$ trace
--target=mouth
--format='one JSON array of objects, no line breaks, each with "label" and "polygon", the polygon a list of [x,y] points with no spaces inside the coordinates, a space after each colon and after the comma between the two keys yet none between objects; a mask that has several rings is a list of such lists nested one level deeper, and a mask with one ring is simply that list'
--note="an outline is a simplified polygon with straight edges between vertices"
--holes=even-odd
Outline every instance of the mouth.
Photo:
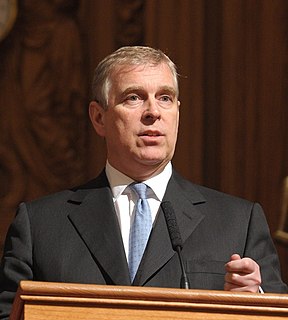
[{"label": "mouth", "polygon": [[142,132],[138,135],[140,139],[141,139],[145,146],[159,146],[163,140],[163,138],[164,134],[159,131],[155,130],[149,130]]},{"label": "mouth", "polygon": [[157,131],[146,131],[144,132],[139,134],[140,137],[156,137],[163,136],[163,134],[161,132]]}]

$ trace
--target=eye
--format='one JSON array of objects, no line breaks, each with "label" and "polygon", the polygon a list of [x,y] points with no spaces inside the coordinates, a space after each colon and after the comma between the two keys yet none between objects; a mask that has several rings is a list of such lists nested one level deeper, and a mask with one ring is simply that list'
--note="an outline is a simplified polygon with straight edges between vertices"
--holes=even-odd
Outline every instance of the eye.
[{"label": "eye", "polygon": [[171,102],[174,100],[168,95],[162,95],[160,98],[161,101],[166,102]]},{"label": "eye", "polygon": [[143,103],[143,98],[137,94],[133,94],[135,93],[131,94],[128,94],[124,99],[123,104],[129,107],[137,107],[141,104]]},{"label": "eye", "polygon": [[137,95],[130,95],[128,96],[127,96],[126,100],[134,102],[135,101],[141,100],[139,99],[141,98]]},{"label": "eye", "polygon": [[159,105],[163,108],[167,109],[172,107],[174,105],[175,97],[174,95],[166,94],[161,94],[163,95],[159,95],[158,99],[159,103]]}]

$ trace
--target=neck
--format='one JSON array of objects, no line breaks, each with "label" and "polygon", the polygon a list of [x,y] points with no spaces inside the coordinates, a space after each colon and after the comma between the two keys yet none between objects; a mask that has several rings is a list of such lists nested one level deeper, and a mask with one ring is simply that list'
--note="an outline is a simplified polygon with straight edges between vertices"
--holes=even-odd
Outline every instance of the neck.
[{"label": "neck", "polygon": [[115,165],[109,161],[110,165],[114,167],[117,170],[129,177],[133,180],[138,182],[142,182],[147,180],[161,173],[165,168],[168,163],[169,162],[166,162],[160,165],[154,167],[150,166],[140,166],[133,170],[130,169],[132,168],[120,168],[119,166]]}]

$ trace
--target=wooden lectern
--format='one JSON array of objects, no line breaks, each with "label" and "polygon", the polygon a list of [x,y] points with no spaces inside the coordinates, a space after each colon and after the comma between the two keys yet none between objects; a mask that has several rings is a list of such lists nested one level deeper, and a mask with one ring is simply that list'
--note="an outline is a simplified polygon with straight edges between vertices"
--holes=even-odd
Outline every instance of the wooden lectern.
[{"label": "wooden lectern", "polygon": [[177,320],[191,319],[195,320],[204,319],[230,320],[273,319],[283,319],[288,316],[288,295],[236,293],[221,291],[193,290],[160,288],[142,287],[90,285],[79,284],[21,281],[10,318],[14,320],[26,319],[31,320],[56,320],[60,319],[79,320],[83,319],[142,320],[154,319]]}]

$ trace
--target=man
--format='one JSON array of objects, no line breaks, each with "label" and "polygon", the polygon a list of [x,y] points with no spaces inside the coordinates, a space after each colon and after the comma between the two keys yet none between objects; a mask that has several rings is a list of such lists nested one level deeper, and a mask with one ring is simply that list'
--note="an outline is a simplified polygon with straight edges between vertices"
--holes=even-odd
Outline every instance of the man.
[{"label": "man", "polygon": [[[105,139],[107,147],[107,162],[105,170],[94,180],[83,186],[68,190],[28,203],[21,203],[16,217],[8,233],[2,262],[0,284],[0,309],[3,317],[8,316],[19,281],[25,279],[62,282],[169,287],[180,287],[181,269],[178,257],[172,247],[161,203],[169,200],[174,210],[183,244],[182,255],[191,288],[255,292],[287,292],[286,286],[281,280],[278,260],[261,206],[201,186],[195,185],[184,179],[173,170],[171,162],[176,143],[179,119],[179,109],[177,73],[173,63],[163,52],[147,47],[123,47],[104,59],[96,68],[93,86],[94,98],[89,107],[90,118],[97,133]],[[132,238],[136,233],[134,227],[137,215],[144,203],[153,224],[141,262],[136,263],[136,274],[131,275],[134,251]],[[135,183],[145,182],[148,201],[141,199],[139,208]]]}]

